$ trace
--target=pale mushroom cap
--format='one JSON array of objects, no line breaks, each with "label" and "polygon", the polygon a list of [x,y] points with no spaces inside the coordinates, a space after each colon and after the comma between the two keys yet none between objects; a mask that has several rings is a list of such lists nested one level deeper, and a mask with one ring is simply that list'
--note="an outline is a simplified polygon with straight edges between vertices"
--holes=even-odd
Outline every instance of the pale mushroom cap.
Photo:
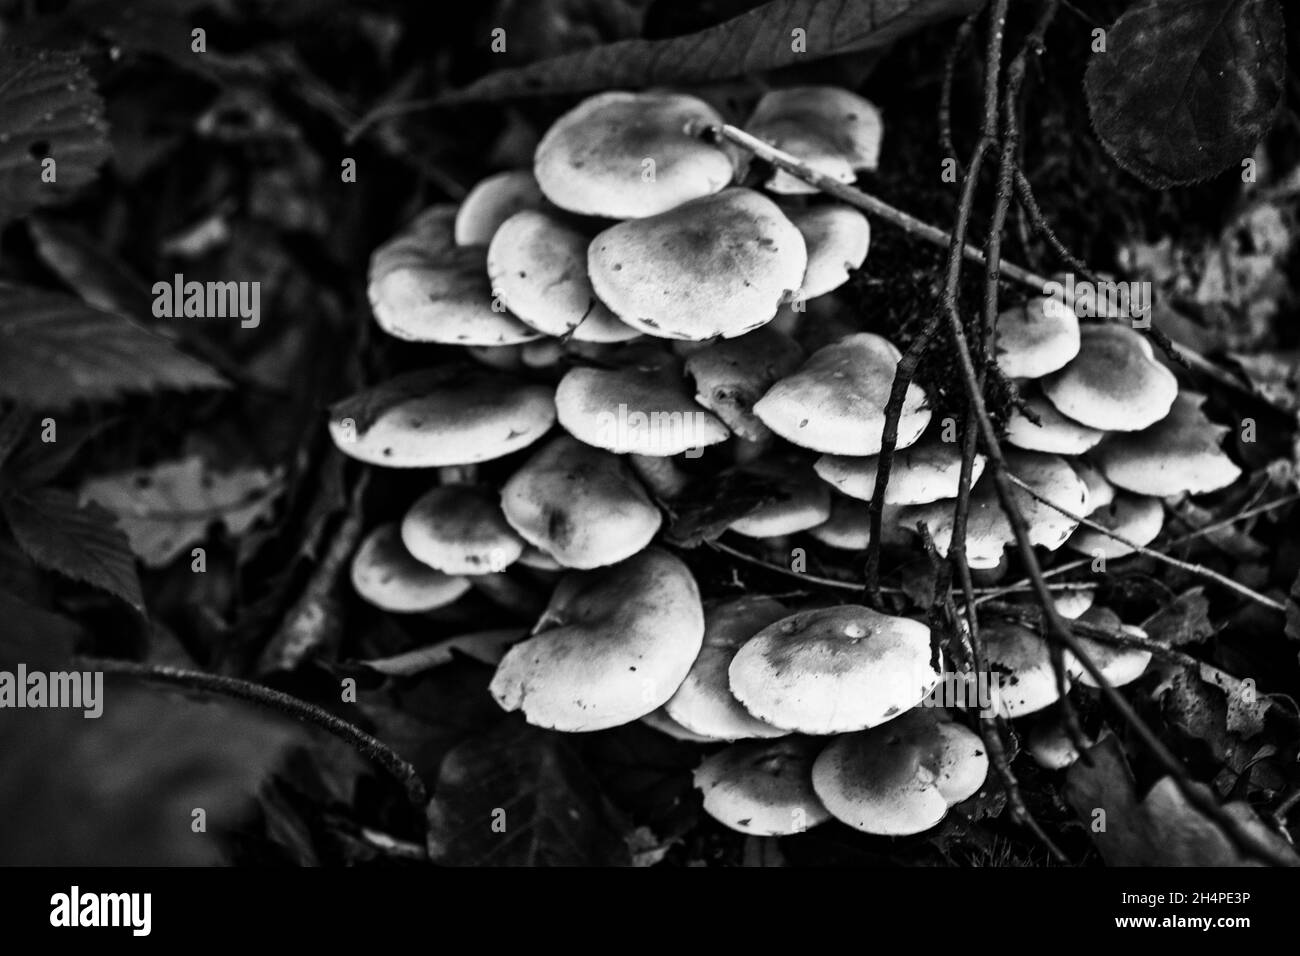
[{"label": "pale mushroom cap", "polygon": [[398,527],[395,523],[378,526],[367,535],[354,555],[350,567],[351,581],[356,592],[369,603],[389,612],[406,613],[428,611],[445,606],[455,601],[469,589],[470,585],[465,578],[446,574],[429,567],[412,557],[402,544]]},{"label": "pale mushroom cap", "polygon": [[595,236],[588,249],[588,273],[597,296],[625,323],[646,334],[662,338],[700,340],[740,336],[771,321],[781,303],[800,288],[808,261],[803,236],[771,200],[750,189],[734,188],[684,204],[656,216],[620,223]]},{"label": "pale mushroom cap", "polygon": [[499,305],[495,306],[486,269],[486,253],[483,246],[456,247],[453,237],[454,206],[436,206],[419,215],[413,222],[373,253],[369,269],[368,296],[376,321],[385,332],[402,340],[470,346],[505,346],[540,338],[541,333],[519,321]]},{"label": "pale mushroom cap", "polygon": [[1037,723],[1027,734],[1026,748],[1032,758],[1042,767],[1049,770],[1064,770],[1075,762],[1080,756],[1063,723],[1057,720]]},{"label": "pale mushroom cap", "polygon": [[[754,406],[754,413],[776,434],[797,445],[825,453],[865,456],[880,452],[886,408],[895,371],[902,354],[884,338],[870,333],[857,333],[816,351],[797,372],[777,382]],[[899,421],[897,447],[906,448],[917,441],[931,417],[925,394],[916,384],[908,385]]]},{"label": "pale mushroom cap", "polygon": [[641,722],[654,729],[678,740],[694,743],[714,743],[715,739],[690,731],[669,716],[663,708],[660,708],[641,718]]},{"label": "pale mushroom cap", "polygon": [[785,497],[760,506],[730,524],[730,530],[751,538],[777,537],[807,530],[825,522],[830,517],[830,490],[804,461],[764,460],[746,466],[742,470],[774,480]]},{"label": "pale mushroom cap", "polygon": [[879,111],[871,102],[841,87],[809,85],[782,88],[769,91],[761,98],[749,120],[749,127],[764,125],[778,118],[792,121],[829,139],[853,170],[873,170],[877,168],[884,126]]},{"label": "pale mushroom cap", "polygon": [[1069,463],[1086,485],[1088,496],[1088,504],[1090,511],[1095,510],[1111,503],[1116,495],[1116,489],[1105,477],[1100,470],[1089,463],[1081,460],[1073,460]]},{"label": "pale mushroom cap", "polygon": [[450,574],[471,575],[500,572],[519,559],[525,543],[505,521],[495,493],[487,487],[463,484],[451,484],[434,488],[415,501],[401,522],[402,542],[413,556],[427,565]]},{"label": "pale mushroom cap", "polygon": [[[1160,498],[1120,493],[1109,504],[1093,510],[1087,516],[1090,520],[1139,545],[1146,546],[1158,536],[1163,527],[1164,515],[1163,503]],[[1080,526],[1068,540],[1069,548],[1082,554],[1113,559],[1135,553],[1134,548],[1089,527]]]},{"label": "pale mushroom cap", "polygon": [[1053,592],[1053,602],[1058,614],[1062,617],[1068,619],[1076,619],[1093,605],[1095,601],[1095,589],[1076,589]]},{"label": "pale mushroom cap", "polygon": [[1039,297],[1000,313],[997,325],[996,363],[1001,372],[1009,378],[1039,378],[1062,368],[1079,354],[1081,343],[1080,327],[1076,314],[1050,297]]},{"label": "pale mushroom cap", "polygon": [[1178,393],[1177,381],[1173,373],[1156,360],[1151,345],[1144,336],[1125,326],[1107,323],[1090,325],[1082,329],[1080,353],[1064,368],[1043,380],[1043,391],[1058,411],[1080,423],[1105,431],[1137,431],[1148,427],[1168,415]]},{"label": "pale mushroom cap", "polygon": [[881,614],[862,606],[844,606],[798,612],[763,629],[735,655],[729,670],[732,693],[754,717],[776,726],[810,734],[830,734],[862,729],[880,724],[920,702],[939,679],[930,662],[930,628],[913,620]]},{"label": "pale mushroom cap", "polygon": [[757,836],[781,836],[799,833],[828,819],[829,814],[813,790],[811,773],[820,742],[801,738],[789,738],[776,741],[751,741],[734,744],[705,759],[694,773],[694,784],[702,791],[704,811],[733,830]]},{"label": "pale mushroom cap", "polygon": [[725,441],[730,434],[722,422],[695,402],[675,369],[648,370],[635,368],[605,369],[575,367],[565,374],[557,387],[555,399],[559,423],[571,434],[586,444],[617,453],[665,457]]},{"label": "pale mushroom cap", "polygon": [[868,220],[858,209],[842,204],[834,204],[787,210],[786,214],[804,237],[808,260],[803,282],[798,294],[800,298],[809,299],[831,292],[847,282],[851,271],[860,268],[867,255],[870,243],[870,228]]},{"label": "pale mushroom cap", "polygon": [[493,237],[487,253],[487,268],[493,291],[513,314],[526,324],[552,337],[572,336],[577,340],[600,342],[628,341],[641,333],[623,323],[598,300],[586,272],[588,238],[555,215],[533,210],[521,210],[504,222]]},{"label": "pale mushroom cap", "polygon": [[402,468],[471,464],[498,458],[530,445],[548,431],[557,417],[551,388],[524,383],[506,376],[477,369],[439,369],[406,373],[336,404],[331,410],[329,428],[332,439],[345,454],[371,464]]},{"label": "pale mushroom cap", "polygon": [[[833,496],[831,503],[831,513],[826,522],[809,530],[809,534],[818,540],[832,547],[849,550],[861,550],[868,547],[870,540],[870,505],[865,502],[841,496]],[[897,506],[886,505],[882,511],[882,543],[889,544],[903,543],[907,540],[905,535],[900,534],[896,526]]]},{"label": "pale mushroom cap", "polygon": [[767,326],[736,338],[714,341],[693,351],[686,359],[685,369],[695,382],[697,401],[715,414],[735,433],[751,441],[758,441],[770,436],[770,430],[753,414],[752,407],[777,380],[793,372],[804,360],[804,352],[789,336]]},{"label": "pale mushroom cap", "polygon": [[860,733],[843,735],[832,741],[815,761],[812,772],[813,788],[833,817],[856,829],[878,835],[901,836],[923,832],[938,824],[952,807],[978,792],[988,773],[988,759],[979,735],[948,719],[938,708],[917,708],[882,726]]},{"label": "pale mushroom cap", "polygon": [[1201,409],[1204,396],[1186,391],[1178,396],[1169,415],[1153,427],[1133,435],[1114,436],[1099,447],[1096,458],[1107,479],[1118,487],[1137,494],[1167,496],[1185,493],[1200,494],[1225,488],[1240,477],[1242,471],[1222,450],[1220,443],[1229,429],[1209,420]]},{"label": "pale mushroom cap", "polygon": [[720,191],[729,184],[735,171],[727,153],[695,136],[691,127],[722,124],[722,117],[707,104],[691,96],[668,93],[631,93],[614,91],[592,96],[558,119],[543,136],[535,153],[534,172],[542,191],[556,206],[581,214],[620,219],[647,217],[670,210],[688,201]]},{"label": "pale mushroom cap", "polygon": [[[997,699],[1004,716],[1014,719],[1046,708],[1060,699],[1046,639],[1028,628],[1011,622],[996,622],[983,627],[986,658],[997,681]],[[1072,676],[1078,673],[1078,663],[1066,652],[1065,659],[1067,690]]]},{"label": "pale mushroom cap", "polygon": [[[885,505],[918,505],[956,497],[959,491],[961,464],[961,451],[958,443],[927,439],[895,452],[885,495]],[[813,467],[819,476],[845,495],[869,502],[874,494],[879,462],[879,455],[855,456],[827,454],[818,459]],[[977,453],[972,464],[972,484],[978,481],[986,464],[986,457]]]},{"label": "pale mushroom cap", "polygon": [[601,449],[590,447],[564,434],[547,443],[506,482],[501,492],[501,506],[506,520],[524,539],[567,567],[587,569],[614,564],[647,547],[662,523],[662,516],[624,460]]},{"label": "pale mushroom cap", "polygon": [[1099,443],[1106,433],[1084,425],[1063,415],[1040,394],[1034,393],[1026,399],[1025,406],[1038,420],[1037,425],[1018,409],[1014,409],[1007,422],[1006,440],[1009,444],[1022,449],[1064,455],[1079,455],[1089,450]]},{"label": "pale mushroom cap", "polygon": [[[749,127],[748,132],[769,144],[800,159],[805,165],[831,179],[846,184],[852,184],[857,178],[848,159],[832,139],[794,120],[777,118]],[[771,192],[784,195],[812,195],[818,191],[815,187],[778,167],[763,185]]]},{"label": "pale mushroom cap", "polygon": [[[1137,680],[1146,670],[1153,656],[1151,652],[1141,648],[1118,645],[1096,640],[1080,635],[1076,635],[1077,642],[1111,685],[1119,687]],[[1124,624],[1116,613],[1106,607],[1094,606],[1079,617],[1080,622],[1114,631],[1120,631],[1139,638],[1147,638],[1147,633],[1139,627]],[[1078,681],[1086,686],[1095,688],[1100,686],[1084,668],[1069,655],[1076,666]]]},{"label": "pale mushroom cap", "polygon": [[648,715],[666,703],[685,678],[702,645],[704,622],[698,587],[686,566],[676,557],[656,549],[648,549],[619,564],[595,571],[569,573],[561,579],[532,637],[509,650],[490,684],[491,694],[506,711],[522,710],[528,723],[567,732],[595,731],[617,726]]},{"label": "pale mushroom cap", "polygon": [[457,211],[454,224],[454,241],[459,246],[488,245],[501,224],[521,210],[544,208],[546,202],[531,170],[512,170],[494,174],[478,182],[465,197]]},{"label": "pale mushroom cap", "polygon": [[732,600],[711,603],[705,607],[705,631],[702,648],[685,680],[665,706],[668,715],[689,731],[714,739],[772,738],[786,735],[788,731],[774,727],[751,716],[731,694],[728,669],[738,649],[761,629],[788,615],[788,609],[773,599],[762,596],[748,596]]}]

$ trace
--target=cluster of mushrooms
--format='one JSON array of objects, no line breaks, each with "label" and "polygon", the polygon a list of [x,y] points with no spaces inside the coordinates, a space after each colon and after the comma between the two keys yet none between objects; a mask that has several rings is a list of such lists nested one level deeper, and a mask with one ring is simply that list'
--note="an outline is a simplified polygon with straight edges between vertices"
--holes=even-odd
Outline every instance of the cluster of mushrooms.
[{"label": "cluster of mushrooms", "polygon": [[[989,765],[981,739],[934,699],[945,663],[932,660],[930,629],[923,622],[851,604],[792,609],[765,595],[705,602],[687,564],[656,541],[669,505],[698,477],[700,460],[775,482],[782,494],[731,523],[731,532],[779,547],[806,531],[828,548],[865,549],[885,410],[900,351],[887,339],[864,331],[834,293],[866,259],[871,231],[861,211],[829,200],[786,172],[750,168],[748,156],[699,134],[725,121],[704,99],[673,92],[610,92],[591,97],[557,120],[538,142],[532,169],[501,172],[477,184],[461,205],[429,208],[372,255],[368,292],[378,325],[396,339],[458,347],[449,361],[381,383],[333,407],[329,432],[344,453],[375,466],[428,469],[433,487],[411,504],[402,521],[373,529],[354,556],[351,579],[362,598],[390,612],[419,613],[452,604],[474,584],[522,568],[552,586],[549,604],[529,634],[485,631],[480,650],[497,663],[491,694],[534,725],[569,732],[597,731],[639,720],[684,740],[726,743],[695,772],[707,812],[731,828],[756,835],[793,834],[833,817],[870,834],[922,833],[982,787]],[[1044,498],[1142,545],[1160,532],[1163,496],[1216,490],[1238,477],[1212,426],[1138,332],[1117,323],[1080,325],[1072,309],[1043,297],[1007,311],[1000,320],[997,362],[1025,399],[1008,426],[1011,471]],[[877,109],[848,90],[803,86],[765,93],[745,124],[748,131],[846,184],[877,165],[882,127]],[[884,512],[892,542],[908,541],[922,523],[946,555],[960,468],[959,447],[913,384],[903,406]],[[1013,719],[1051,707],[1060,694],[1043,639],[1028,627],[991,621],[985,632],[1002,714]],[[1036,545],[1118,557],[1127,548],[1024,493],[1021,504]],[[989,481],[975,481],[966,548],[971,567],[996,571],[1013,536]],[[1149,663],[1145,652],[1088,643],[1101,670],[1116,684],[1137,678]],[[1065,766],[1073,754],[1055,722],[1042,723],[1029,748],[1047,766]],[[1062,599],[1061,612],[1119,628],[1118,617],[1076,593]],[[1069,675],[1090,683],[1073,659]]]}]

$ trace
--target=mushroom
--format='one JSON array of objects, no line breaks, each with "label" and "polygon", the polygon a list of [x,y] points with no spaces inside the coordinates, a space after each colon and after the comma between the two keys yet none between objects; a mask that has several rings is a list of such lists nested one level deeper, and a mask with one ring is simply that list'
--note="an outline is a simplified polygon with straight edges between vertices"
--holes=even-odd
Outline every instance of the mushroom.
[{"label": "mushroom", "polygon": [[660,708],[641,718],[641,722],[648,726],[677,740],[693,743],[715,743],[714,739],[688,730],[669,716],[663,708]]},{"label": "mushroom", "polygon": [[[929,438],[895,452],[885,496],[885,505],[916,505],[954,498],[958,495],[961,466],[961,451],[956,443]],[[879,455],[855,456],[827,454],[820,457],[813,467],[817,474],[845,495],[869,502],[875,492]],[[973,460],[971,482],[976,483],[983,472],[986,462],[984,455],[977,454]]]},{"label": "mushroom", "polygon": [[1052,297],[1037,297],[1023,304],[1004,311],[997,317],[996,362],[1001,373],[1012,379],[1036,379],[1061,369],[1079,354],[1081,342],[1080,327],[1074,311],[1065,307]]},{"label": "mushroom", "polygon": [[[1027,627],[1017,623],[998,621],[982,627],[986,659],[997,682],[997,700],[1001,713],[1008,718],[1017,718],[1043,709],[1055,703],[1060,697],[1047,643],[1044,638]],[[1065,682],[1068,689],[1071,676],[1078,675],[1079,663],[1067,652],[1064,657]]]},{"label": "mushroom", "polygon": [[861,267],[867,255],[870,242],[870,228],[867,218],[858,210],[842,203],[787,210],[786,214],[804,237],[808,260],[803,282],[798,294],[800,299],[811,299],[833,291],[848,281],[850,272]]},{"label": "mushroom", "polygon": [[625,323],[646,334],[662,338],[700,340],[740,336],[773,320],[780,303],[801,287],[808,258],[803,237],[775,203],[756,191],[735,187],[722,192],[696,199],[654,216],[621,222],[594,237],[588,249],[588,270],[595,293]]},{"label": "mushroom", "polygon": [[663,213],[689,201],[719,192],[730,183],[735,169],[727,153],[693,134],[694,127],[722,125],[722,117],[703,101],[688,95],[662,92],[633,93],[614,91],[591,96],[554,122],[542,138],[535,153],[534,173],[544,195],[557,206],[580,214],[620,219],[639,218]]},{"label": "mushroom", "polygon": [[697,401],[718,416],[732,432],[751,441],[760,441],[770,436],[770,430],[752,413],[753,405],[779,379],[792,373],[803,361],[803,351],[792,338],[768,326],[735,338],[712,342],[692,352],[685,360],[685,370],[695,381]]},{"label": "mushroom", "polygon": [[457,247],[453,237],[454,206],[436,206],[426,211],[372,254],[369,267],[368,296],[376,321],[385,332],[402,340],[470,346],[506,346],[539,338],[543,334],[519,321],[494,301],[487,275],[485,250],[482,246]]},{"label": "mushroom", "polygon": [[[837,495],[832,498],[830,516],[824,523],[808,530],[810,535],[831,547],[850,550],[861,550],[867,548],[870,542],[870,504],[851,498]],[[882,544],[897,544],[905,541],[907,536],[900,534],[896,526],[897,506],[885,505],[882,514]]]},{"label": "mushroom", "polygon": [[[812,167],[842,182],[853,183],[856,171],[877,169],[883,128],[879,112],[873,104],[848,90],[830,86],[797,86],[769,91],[760,99],[747,125],[752,134],[794,155]],[[813,187],[781,170],[776,170],[766,186],[774,192],[801,194],[816,192]]]},{"label": "mushroom", "polygon": [[1026,739],[1026,749],[1038,765],[1049,770],[1064,770],[1078,760],[1080,755],[1063,721],[1055,718],[1037,722],[1030,730]]},{"label": "mushroom", "polygon": [[500,502],[506,520],[523,538],[566,567],[587,569],[614,564],[647,547],[662,523],[662,516],[623,458],[586,445],[563,434],[543,446],[503,485]]},{"label": "mushroom", "polygon": [[1112,437],[1097,450],[1096,458],[1107,479],[1115,485],[1136,494],[1162,496],[1205,493],[1227,487],[1241,475],[1241,470],[1221,449],[1220,442],[1229,429],[1208,419],[1201,407],[1206,398],[1198,393],[1184,392],[1178,396],[1169,415],[1156,425],[1135,434]]},{"label": "mushroom", "polygon": [[705,759],[694,773],[694,785],[702,791],[704,812],[731,829],[755,836],[785,836],[802,832],[827,820],[830,815],[813,790],[811,779],[812,766],[821,742],[804,738],[788,738],[776,741],[750,741],[734,744]]},{"label": "mushroom", "polygon": [[1115,488],[1096,467],[1083,460],[1071,460],[1069,463],[1083,481],[1087,490],[1087,496],[1090,512],[1110,504],[1114,499],[1116,492]]},{"label": "mushroom", "polygon": [[1105,432],[1089,427],[1063,415],[1037,391],[1025,399],[1025,409],[1036,418],[1036,423],[1019,409],[1014,409],[1007,422],[1006,440],[1010,444],[1021,449],[1065,455],[1079,455],[1094,447],[1104,437]]},{"label": "mushroom", "polygon": [[[887,403],[900,352],[884,338],[870,333],[857,333],[816,351],[797,372],[777,382],[753,407],[754,414],[776,434],[797,445],[826,453],[865,456],[880,452]],[[905,448],[915,443],[931,419],[924,392],[914,384],[908,384],[899,421],[897,447]]]},{"label": "mushroom", "polygon": [[859,730],[883,723],[925,699],[939,678],[931,664],[930,628],[914,620],[882,614],[862,606],[846,605],[795,613],[762,629],[738,651],[729,668],[732,693],[754,717],[776,726],[813,735]]},{"label": "mushroom", "polygon": [[586,444],[617,453],[664,457],[722,442],[730,436],[724,424],[692,399],[677,368],[671,364],[659,367],[631,366],[609,369],[574,367],[560,380],[555,397],[558,420],[568,432]]},{"label": "mushroom", "polygon": [[1125,326],[1109,323],[1089,325],[1082,330],[1079,354],[1062,369],[1043,380],[1042,390],[1059,412],[1082,424],[1105,431],[1139,431],[1157,422],[1168,414],[1179,391],[1174,374],[1155,359],[1152,347],[1145,337]]},{"label": "mushroom", "polygon": [[980,737],[936,708],[917,708],[882,726],[861,733],[847,734],[832,741],[817,758],[812,767],[812,787],[833,817],[862,832],[887,836],[905,836],[923,832],[940,823],[950,808],[976,794],[987,777],[989,762]]},{"label": "mushroom", "polygon": [[439,608],[454,602],[469,589],[470,583],[463,577],[449,575],[425,565],[411,556],[402,543],[397,524],[391,523],[377,527],[365,537],[352,559],[350,573],[354,589],[367,602],[386,611],[401,613],[423,612]]},{"label": "mushroom", "polygon": [[415,501],[401,522],[401,538],[408,551],[424,564],[449,574],[472,575],[500,572],[520,558],[525,543],[506,522],[495,494],[488,487],[465,484],[449,484],[432,489]]},{"label": "mushroom", "polygon": [[487,268],[494,294],[524,323],[550,336],[572,336],[575,340],[605,343],[625,341],[638,337],[641,333],[622,322],[597,299],[586,271],[588,237],[553,214],[525,209],[507,219],[493,237],[487,253]]},{"label": "mushroom", "polygon": [[[1076,640],[1092,662],[1112,686],[1118,687],[1135,681],[1144,673],[1152,658],[1152,652],[1141,648],[1108,643],[1076,634]],[[1148,636],[1144,630],[1135,626],[1124,624],[1115,612],[1105,607],[1093,606],[1077,618],[1079,622],[1144,639]],[[1091,675],[1069,654],[1070,659],[1077,664],[1078,679],[1081,684],[1095,688],[1100,686]]]},{"label": "mushroom", "polygon": [[1068,619],[1076,619],[1094,604],[1095,598],[1095,590],[1090,587],[1053,592],[1053,602],[1057,612],[1062,617]]},{"label": "mushroom", "polygon": [[517,212],[527,209],[539,209],[546,206],[546,202],[531,170],[511,170],[491,175],[477,183],[468,193],[457,210],[454,223],[454,240],[457,246],[487,246],[500,226]]},{"label": "mushroom", "polygon": [[776,537],[810,529],[825,522],[830,516],[830,491],[805,462],[788,459],[770,459],[743,466],[741,470],[763,478],[771,478],[782,495],[780,499],[758,506],[729,525],[730,530],[747,537],[758,538]]},{"label": "mushroom", "polygon": [[735,599],[708,603],[704,610],[705,629],[702,648],[684,681],[665,706],[666,713],[681,726],[692,732],[709,738],[727,740],[780,737],[789,732],[754,718],[733,696],[730,689],[728,669],[739,648],[763,628],[788,615],[789,611],[777,601],[764,596],[748,596]]},{"label": "mushroom", "polygon": [[561,578],[531,637],[509,650],[489,685],[492,695],[506,711],[521,710],[529,724],[568,732],[594,731],[617,726],[648,715],[667,702],[685,678],[702,645],[704,622],[698,586],[683,562],[662,550],[647,549],[619,564],[593,571],[573,572]]},{"label": "mushroom", "polygon": [[[1163,527],[1164,513],[1163,502],[1158,498],[1121,492],[1107,505],[1094,509],[1088,513],[1089,520],[1141,546],[1147,545],[1158,536]],[[1135,553],[1135,548],[1090,527],[1080,526],[1067,541],[1070,548],[1082,554],[1112,559]]]},{"label": "mushroom", "polygon": [[449,366],[403,374],[333,405],[328,429],[336,445],[347,455],[368,463],[400,468],[472,464],[498,458],[533,444],[551,427],[557,417],[551,388],[524,383],[505,375],[472,368]]}]

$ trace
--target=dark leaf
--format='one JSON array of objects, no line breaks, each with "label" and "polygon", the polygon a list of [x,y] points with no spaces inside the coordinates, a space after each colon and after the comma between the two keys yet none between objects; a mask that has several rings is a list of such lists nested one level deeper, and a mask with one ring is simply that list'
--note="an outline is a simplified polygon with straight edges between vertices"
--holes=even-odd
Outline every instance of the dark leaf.
[{"label": "dark leaf", "polygon": [[562,735],[527,726],[516,720],[507,720],[492,730],[458,745],[444,759],[429,809],[430,853],[437,863],[456,866],[626,866],[632,863],[627,835],[607,802],[601,797]]},{"label": "dark leaf", "polygon": [[1108,152],[1122,167],[1155,188],[1163,188],[1203,180],[1248,158],[1273,121],[1283,91],[1286,72],[1285,28],[1278,0],[1139,0],[1109,30],[1106,52],[1094,53],[1084,79],[1094,129]]},{"label": "dark leaf", "polygon": [[[624,40],[518,68],[498,71],[449,96],[446,102],[465,102],[666,84],[688,84],[728,78],[853,52],[879,50],[927,24],[968,13],[980,6],[983,0],[861,0],[852,4],[834,0],[774,0],[757,9],[700,32],[664,40]],[[796,52],[793,30],[806,30],[806,52]]]},{"label": "dark leaf", "polygon": [[673,505],[674,517],[666,536],[671,543],[684,547],[693,547],[718,538],[730,524],[761,507],[780,501],[786,496],[778,479],[760,476],[741,470],[728,470],[688,489]]},{"label": "dark leaf", "polygon": [[48,266],[88,305],[101,310],[120,313],[133,318],[148,316],[152,299],[148,288],[124,263],[102,248],[81,230],[38,216],[33,216],[27,224],[38,253]]},{"label": "dark leaf", "polygon": [[1215,629],[1208,616],[1209,604],[1202,587],[1196,587],[1176,597],[1172,603],[1158,611],[1141,624],[1151,639],[1173,646],[1202,642],[1214,634]]},{"label": "dark leaf", "polygon": [[331,417],[339,420],[351,418],[358,433],[366,432],[384,413],[408,400],[425,396],[432,390],[454,383],[467,383],[473,379],[483,377],[484,373],[458,365],[449,365],[404,373],[336,403],[330,410]]},{"label": "dark leaf", "polygon": [[8,590],[0,589],[0,621],[5,622],[0,632],[0,667],[8,668],[19,662],[26,662],[29,666],[58,669],[69,660],[77,643],[84,635],[83,628],[76,622],[52,611],[37,606]]},{"label": "dark leaf", "polygon": [[168,340],[119,315],[95,309],[69,297],[21,287],[0,287],[0,394],[38,406],[65,407],[80,399],[110,399],[129,392],[145,392],[165,388],[223,388],[226,382],[213,369],[177,350]]},{"label": "dark leaf", "polygon": [[[110,155],[104,107],[83,64],[75,54],[54,51],[20,52],[6,48],[0,58],[0,225],[39,206],[59,202],[95,177],[97,169]],[[43,181],[44,159],[54,159],[54,182]]]},{"label": "dark leaf", "polygon": [[110,592],[140,611],[144,611],[144,602],[132,552],[125,535],[116,525],[113,514],[96,505],[80,506],[73,495],[58,489],[40,489],[4,498],[0,503],[12,531],[22,549],[40,566]]}]

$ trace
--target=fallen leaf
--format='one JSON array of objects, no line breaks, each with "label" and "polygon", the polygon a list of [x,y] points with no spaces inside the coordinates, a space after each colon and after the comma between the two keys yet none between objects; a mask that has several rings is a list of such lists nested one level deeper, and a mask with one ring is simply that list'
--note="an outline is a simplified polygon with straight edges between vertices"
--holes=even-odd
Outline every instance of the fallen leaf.
[{"label": "fallen leaf", "polygon": [[1202,587],[1195,587],[1179,595],[1170,603],[1142,622],[1141,627],[1152,640],[1174,647],[1204,641],[1215,633],[1215,629],[1209,618],[1209,603]]}]

